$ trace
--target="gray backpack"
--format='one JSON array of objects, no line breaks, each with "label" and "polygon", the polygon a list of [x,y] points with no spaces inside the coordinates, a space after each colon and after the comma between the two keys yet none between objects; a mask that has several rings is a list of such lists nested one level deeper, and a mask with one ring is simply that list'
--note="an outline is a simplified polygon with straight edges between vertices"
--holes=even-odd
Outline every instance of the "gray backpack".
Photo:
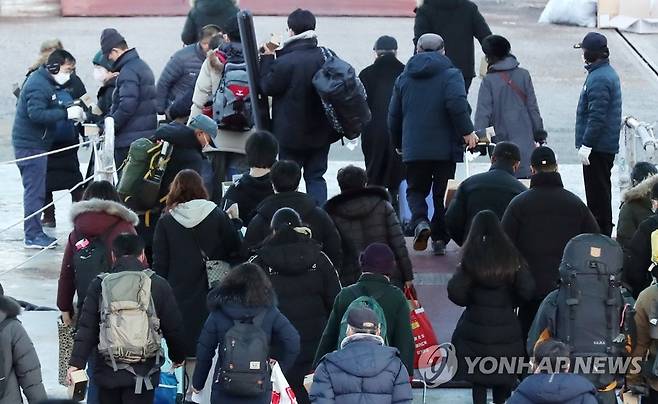
[{"label": "gray backpack", "polygon": [[219,128],[242,132],[250,130],[254,125],[253,110],[250,95],[250,88],[246,64],[225,63],[223,75],[218,89],[215,94],[213,102],[213,115],[214,119],[218,124]]},{"label": "gray backpack", "polygon": [[[160,366],[161,346],[162,335],[160,328],[160,321],[156,314],[151,292],[151,278],[155,272],[149,270],[142,271],[128,271],[98,275],[102,280],[101,287],[102,291],[100,309],[100,328],[98,350],[105,358],[107,362],[115,371],[126,370],[134,374],[136,378],[136,393],[140,394],[142,383],[149,390],[153,389],[149,376],[158,371]],[[131,365],[142,362],[152,358],[156,358],[155,368],[146,375],[137,375]]]}]

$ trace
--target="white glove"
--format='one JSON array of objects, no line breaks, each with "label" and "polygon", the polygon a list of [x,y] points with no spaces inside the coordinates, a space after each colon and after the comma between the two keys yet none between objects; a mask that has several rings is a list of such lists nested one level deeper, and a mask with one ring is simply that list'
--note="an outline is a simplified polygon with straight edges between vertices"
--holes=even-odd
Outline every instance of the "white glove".
[{"label": "white glove", "polygon": [[67,110],[67,116],[69,120],[72,120],[76,122],[84,122],[86,119],[86,115],[82,107],[76,105],[69,107]]},{"label": "white glove", "polygon": [[586,166],[590,165],[590,163],[589,158],[592,151],[592,148],[582,145],[578,150],[578,156],[580,157],[581,163],[581,164]]}]

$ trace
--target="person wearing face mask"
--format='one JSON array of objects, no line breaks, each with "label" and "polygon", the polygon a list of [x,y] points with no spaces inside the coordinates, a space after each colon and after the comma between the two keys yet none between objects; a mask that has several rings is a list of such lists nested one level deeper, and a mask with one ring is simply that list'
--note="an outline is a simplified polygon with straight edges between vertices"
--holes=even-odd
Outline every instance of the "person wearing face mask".
[{"label": "person wearing face mask", "polygon": [[[48,58],[45,64],[28,77],[18,99],[16,113],[12,131],[12,144],[16,158],[20,159],[46,153],[59,136],[74,134],[73,122],[82,122],[87,118],[82,107],[64,102],[56,92],[70,80],[75,66],[75,58],[66,50],[55,50]],[[46,191],[47,157],[39,157],[17,163],[21,176],[24,189],[23,201],[24,209],[24,218],[43,208]],[[36,216],[24,222],[24,243],[26,248],[54,248],[57,240],[44,234],[39,216]]]},{"label": "person wearing face mask", "polygon": [[602,234],[610,236],[613,229],[612,212],[611,172],[615,157],[619,150],[619,137],[622,124],[622,95],[619,76],[610,63],[606,37],[596,32],[589,32],[576,48],[582,49],[587,77],[581,93],[576,115],[575,136],[575,144],[582,164],[587,203],[601,229]]},{"label": "person wearing face mask", "polygon": [[94,67],[93,74],[94,80],[101,85],[97,94],[97,109],[93,110],[96,115],[103,119],[111,110],[113,93],[116,87],[118,73],[112,71],[112,67],[113,63],[103,55],[102,51],[98,51],[94,57],[92,62]]},{"label": "person wearing face mask", "polygon": [[135,48],[129,48],[124,37],[115,28],[105,28],[102,33],[100,40],[101,50],[104,56],[113,63],[111,71],[119,73],[116,83],[116,89],[113,93],[112,104],[109,115],[114,119],[115,131],[115,158],[116,166],[120,167],[127,157],[129,148],[133,141],[142,138],[150,138],[154,135],[157,125],[156,92],[154,75],[151,69],[140,57]]}]

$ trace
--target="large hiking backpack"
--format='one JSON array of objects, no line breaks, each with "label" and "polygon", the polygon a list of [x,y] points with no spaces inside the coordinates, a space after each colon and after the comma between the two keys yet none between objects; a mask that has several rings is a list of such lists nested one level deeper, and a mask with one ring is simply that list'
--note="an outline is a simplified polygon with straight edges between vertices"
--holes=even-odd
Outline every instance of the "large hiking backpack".
[{"label": "large hiking backpack", "polygon": [[[11,362],[11,358],[6,358],[3,354],[0,357],[0,397],[4,396],[8,380],[9,374],[4,373],[7,368],[12,366],[8,366],[8,362]],[[6,326],[7,327],[11,321],[18,321],[13,319],[4,319],[0,324],[0,335]]]},{"label": "large hiking backpack", "polygon": [[251,101],[249,82],[246,64],[225,63],[223,75],[218,89],[215,94],[213,102],[213,116],[219,127],[225,129],[244,132],[250,130],[254,125],[253,109]]},{"label": "large hiking backpack", "polygon": [[141,383],[145,384],[148,390],[153,389],[149,376],[160,370],[160,363],[162,335],[160,328],[160,321],[156,313],[151,291],[151,278],[155,272],[149,270],[142,271],[126,271],[115,273],[98,275],[101,279],[100,329],[98,349],[99,353],[105,357],[107,363],[115,370],[126,370],[134,374],[131,364],[140,363],[152,358],[156,358],[155,367],[146,375],[141,376],[135,375],[137,379],[136,388],[141,389]]},{"label": "large hiking backpack", "polygon": [[134,141],[130,147],[128,157],[125,163],[117,189],[124,204],[135,211],[146,211],[156,206],[159,201],[160,189],[165,170],[173,149],[169,143],[165,142],[155,143],[148,139],[142,138]]},{"label": "large hiking backpack", "polygon": [[94,238],[83,237],[75,243],[75,250],[73,253],[73,262],[78,308],[82,307],[89,287],[93,280],[101,274],[109,272],[111,268],[111,256],[106,246],[107,238],[122,220],[117,218],[117,222],[109,228],[106,232],[99,236]]},{"label": "large hiking backpack", "polygon": [[[572,239],[566,246],[560,268],[561,284],[557,292],[556,333],[555,337],[570,347],[573,367],[580,360],[587,364],[586,359],[599,357],[618,358],[624,356],[628,337],[628,325],[632,318],[631,309],[625,302],[621,285],[621,273],[623,265],[623,253],[619,244],[610,238],[599,234],[583,234]],[[604,369],[598,374],[589,373],[584,375],[600,390],[615,381],[616,375],[609,369]]]},{"label": "large hiking backpack", "polygon": [[269,390],[270,377],[269,360],[269,338],[261,326],[267,311],[263,311],[250,320],[235,320],[233,326],[225,333],[221,356],[221,369],[216,380],[225,392],[231,395],[243,397],[259,396]]},{"label": "large hiking backpack", "polygon": [[377,299],[383,296],[370,296],[362,286],[355,284],[347,289],[353,296],[353,300],[346,309],[340,323],[339,336],[337,343],[337,349],[341,349],[341,344],[347,333],[348,321],[349,312],[354,309],[366,307],[374,311],[380,324],[381,336],[388,346],[387,331],[387,324],[384,310],[378,302]]},{"label": "large hiking backpack", "polygon": [[356,74],[354,68],[326,48],[321,47],[325,61],[322,67],[314,75],[312,82],[322,101],[328,119],[335,131],[350,140],[358,138],[371,119],[371,112],[367,103],[365,88]]}]

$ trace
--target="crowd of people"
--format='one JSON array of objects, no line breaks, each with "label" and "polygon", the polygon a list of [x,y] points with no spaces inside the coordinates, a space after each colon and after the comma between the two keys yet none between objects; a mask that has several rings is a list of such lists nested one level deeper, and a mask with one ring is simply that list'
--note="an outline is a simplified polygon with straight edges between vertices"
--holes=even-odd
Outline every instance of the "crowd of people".
[{"label": "crowd of people", "polygon": [[[172,56],[159,79],[115,28],[102,30],[99,51],[93,58],[94,77],[101,85],[95,105],[76,101],[87,90],[75,73],[77,60],[56,40],[42,45],[40,60],[30,71],[19,93],[12,140],[17,158],[29,158],[79,141],[80,123],[115,119],[115,158],[121,178],[136,160],[132,145],[144,139],[174,148],[166,159],[156,206],[132,210],[131,199],[106,181],[89,182],[84,191],[73,193],[72,223],[62,262],[56,301],[64,324],[76,328],[68,374],[85,369],[89,377],[87,403],[152,403],[159,382],[163,339],[174,368],[182,367],[185,401],[210,388],[210,403],[270,403],[272,395],[269,370],[279,365],[299,403],[411,403],[416,350],[406,292],[414,294],[414,275],[399,209],[399,185],[406,180],[414,249],[444,256],[451,239],[461,246],[460,263],[447,286],[449,300],[465,309],[452,337],[459,363],[456,379],[471,382],[474,404],[486,403],[489,388],[495,403],[609,403],[618,380],[589,380],[573,373],[558,360],[578,353],[570,338],[577,332],[556,312],[580,275],[564,265],[581,245],[589,245],[592,259],[609,259],[603,266],[610,291],[596,313],[619,308],[622,284],[637,300],[635,316],[624,311],[590,318],[591,330],[620,323],[616,330],[625,337],[627,316],[634,317],[638,335],[627,346],[635,357],[655,357],[655,287],[650,287],[658,254],[654,247],[658,226],[658,170],[650,163],[638,163],[633,171],[633,187],[624,196],[615,243],[610,237],[613,231],[610,177],[621,124],[621,88],[604,35],[590,32],[580,44],[588,73],[577,111],[575,146],[583,165],[587,204],[563,187],[555,153],[550,149],[529,72],[521,67],[507,38],[493,34],[475,5],[467,0],[424,0],[417,9],[414,37],[415,54],[406,65],[397,59],[397,39],[384,35],[374,43],[375,62],[360,73],[372,117],[362,134],[365,169],[350,165],[338,170],[339,195],[328,195],[326,180],[330,145],[342,138],[329,119],[312,80],[325,62],[312,11],[297,9],[287,17],[288,35],[281,44],[262,46],[257,89],[272,100],[271,131],[254,127],[242,88],[247,67],[233,1],[197,1],[189,15],[181,38],[186,45]],[[57,242],[42,230],[56,225],[53,210],[37,216],[53,192],[82,181],[77,159],[55,155],[19,161],[24,191],[25,247],[54,248]],[[0,364],[0,404],[20,403],[21,389],[31,404],[46,399],[35,349],[16,317],[21,310],[14,300],[0,295],[0,349],[9,360]],[[469,359],[477,357],[511,358],[533,356],[536,374],[470,372]],[[444,197],[466,150],[483,151],[491,156],[491,169],[462,181],[451,200]],[[474,37],[480,42],[487,64],[473,119],[467,96],[474,75]],[[628,375],[625,390],[648,384],[641,377]],[[649,377],[648,398],[655,401],[658,393]],[[585,299],[579,295],[565,302],[571,309]],[[482,147],[488,127],[496,132]],[[547,372],[537,365],[546,361],[554,364]],[[432,194],[434,217],[425,199]],[[61,176],[60,169],[78,174]]]}]

